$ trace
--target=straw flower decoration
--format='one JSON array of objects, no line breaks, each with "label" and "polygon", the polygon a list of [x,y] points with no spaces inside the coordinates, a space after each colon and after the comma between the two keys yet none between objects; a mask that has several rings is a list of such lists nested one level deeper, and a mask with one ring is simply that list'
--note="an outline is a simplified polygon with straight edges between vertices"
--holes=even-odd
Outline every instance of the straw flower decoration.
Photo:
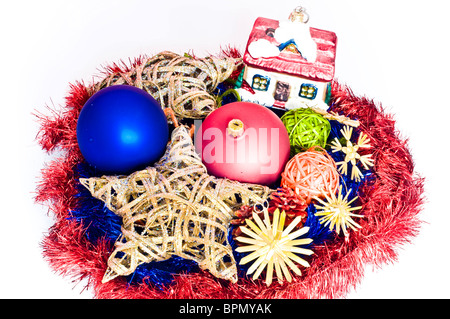
[{"label": "straw flower decoration", "polygon": [[312,250],[296,247],[300,245],[306,245],[312,242],[310,238],[295,239],[309,232],[309,227],[304,227],[292,232],[291,232],[301,220],[301,216],[296,217],[285,229],[286,212],[282,211],[281,215],[278,208],[273,212],[273,220],[271,224],[268,210],[264,208],[264,221],[259,217],[257,213],[253,212],[253,221],[247,218],[246,222],[249,227],[241,226],[241,231],[250,237],[238,236],[236,240],[246,244],[236,249],[239,253],[246,252],[252,252],[240,260],[240,264],[245,264],[256,259],[248,269],[247,274],[253,274],[253,280],[257,279],[261,274],[263,270],[267,267],[265,283],[268,287],[272,283],[274,267],[279,283],[283,282],[283,275],[289,283],[293,280],[290,271],[291,270],[300,277],[301,271],[295,262],[305,267],[309,267],[309,263],[305,260],[299,257],[298,254],[307,255],[313,254]]},{"label": "straw flower decoration", "polygon": [[331,230],[335,229],[339,235],[341,229],[346,238],[348,236],[347,227],[356,230],[362,227],[354,221],[352,217],[363,217],[362,215],[354,214],[353,211],[361,209],[361,206],[351,207],[351,204],[359,197],[354,197],[352,200],[348,201],[348,195],[350,194],[351,190],[344,197],[342,193],[342,185],[340,185],[338,191],[338,196],[332,193],[331,197],[327,195],[326,198],[327,202],[317,197],[315,199],[323,206],[315,204],[317,211],[314,215],[318,216],[322,216],[318,221],[325,226],[329,225],[329,229]]},{"label": "straw flower decoration", "polygon": [[338,170],[341,174],[347,174],[348,166],[349,161],[352,164],[351,179],[359,182],[363,175],[359,168],[358,169],[357,163],[359,162],[363,165],[365,169],[369,169],[369,167],[374,165],[373,159],[371,158],[371,154],[367,155],[361,155],[357,152],[361,149],[368,148],[372,147],[369,145],[370,140],[366,134],[361,133],[356,144],[353,144],[350,140],[353,132],[353,128],[348,126],[344,126],[344,128],[340,130],[342,134],[346,141],[346,145],[344,147],[336,137],[332,142],[332,146],[331,147],[333,152],[341,151],[346,155],[343,161],[337,162]]}]

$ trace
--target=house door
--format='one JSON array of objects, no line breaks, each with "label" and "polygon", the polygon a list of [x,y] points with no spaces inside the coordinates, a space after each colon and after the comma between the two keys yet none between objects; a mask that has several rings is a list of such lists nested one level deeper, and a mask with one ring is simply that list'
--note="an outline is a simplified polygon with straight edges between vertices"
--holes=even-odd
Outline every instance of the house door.
[{"label": "house door", "polygon": [[275,100],[282,102],[286,102],[288,100],[290,93],[290,87],[289,83],[280,81],[278,81],[276,85],[274,96]]}]

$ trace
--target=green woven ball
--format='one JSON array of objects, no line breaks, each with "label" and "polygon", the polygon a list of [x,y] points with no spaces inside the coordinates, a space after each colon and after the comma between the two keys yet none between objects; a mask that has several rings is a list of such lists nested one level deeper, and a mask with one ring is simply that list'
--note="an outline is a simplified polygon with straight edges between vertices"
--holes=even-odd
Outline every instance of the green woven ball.
[{"label": "green woven ball", "polygon": [[280,118],[288,131],[291,148],[291,153],[295,154],[308,149],[313,146],[318,146],[325,147],[331,128],[329,121],[319,114],[309,108],[299,108],[287,112]]}]

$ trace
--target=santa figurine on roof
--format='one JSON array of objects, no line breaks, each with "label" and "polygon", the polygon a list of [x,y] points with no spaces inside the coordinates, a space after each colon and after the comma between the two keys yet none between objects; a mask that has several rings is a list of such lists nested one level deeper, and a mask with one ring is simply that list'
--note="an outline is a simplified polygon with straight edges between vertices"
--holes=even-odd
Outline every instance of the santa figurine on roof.
[{"label": "santa figurine on roof", "polygon": [[307,25],[309,17],[303,7],[297,7],[290,15],[287,21],[279,21],[260,17],[255,22],[249,38],[243,59],[245,67],[241,76],[250,86],[237,88],[242,100],[259,104],[275,109],[286,110],[304,107],[310,107],[328,110],[327,98],[329,98],[330,84],[334,77],[337,38],[334,32],[312,28]]}]

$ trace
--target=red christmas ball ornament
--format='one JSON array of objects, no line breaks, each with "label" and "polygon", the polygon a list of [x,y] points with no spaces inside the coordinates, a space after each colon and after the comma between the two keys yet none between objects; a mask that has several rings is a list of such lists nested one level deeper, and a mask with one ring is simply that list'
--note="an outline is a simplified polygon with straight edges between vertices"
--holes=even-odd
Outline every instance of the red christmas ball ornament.
[{"label": "red christmas ball ornament", "polygon": [[236,102],[227,104],[212,112],[205,118],[197,133],[195,140],[196,150],[200,154],[209,174],[242,182],[266,185],[273,185],[280,177],[285,165],[289,159],[290,149],[289,137],[286,129],[282,122],[275,113],[263,106],[254,103],[244,102]]}]

